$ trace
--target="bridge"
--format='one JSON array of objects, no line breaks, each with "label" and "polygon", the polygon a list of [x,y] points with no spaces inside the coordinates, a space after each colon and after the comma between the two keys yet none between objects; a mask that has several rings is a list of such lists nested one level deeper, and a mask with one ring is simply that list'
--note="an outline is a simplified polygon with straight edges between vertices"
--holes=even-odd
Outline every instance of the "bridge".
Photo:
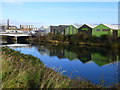
[{"label": "bridge", "polygon": [[10,36],[15,37],[16,42],[17,42],[17,38],[20,37],[30,37],[31,35],[31,34],[19,33],[0,33],[0,36]]},{"label": "bridge", "polygon": [[7,33],[9,34],[5,33],[0,33],[0,36],[13,36],[18,37],[27,36],[31,36],[31,34],[21,34],[15,33],[17,34],[13,34]]}]

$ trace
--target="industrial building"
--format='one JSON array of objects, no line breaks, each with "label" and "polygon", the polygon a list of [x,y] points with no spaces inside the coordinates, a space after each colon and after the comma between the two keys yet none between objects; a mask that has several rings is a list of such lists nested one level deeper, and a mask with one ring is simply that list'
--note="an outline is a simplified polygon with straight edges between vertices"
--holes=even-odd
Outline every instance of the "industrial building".
[{"label": "industrial building", "polygon": [[85,33],[90,36],[92,36],[92,29],[96,27],[96,25],[85,24],[83,25],[78,29],[78,33]]},{"label": "industrial building", "polygon": [[107,35],[120,36],[120,28],[119,30],[118,25],[114,25],[104,24],[99,24],[101,25],[97,25],[94,29],[93,27],[92,34],[93,35],[98,37],[102,35]]}]

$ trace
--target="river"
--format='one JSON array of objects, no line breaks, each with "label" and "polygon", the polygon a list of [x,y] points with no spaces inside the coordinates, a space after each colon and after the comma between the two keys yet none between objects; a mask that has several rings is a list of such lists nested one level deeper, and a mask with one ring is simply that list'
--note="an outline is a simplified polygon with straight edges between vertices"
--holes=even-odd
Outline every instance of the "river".
[{"label": "river", "polygon": [[7,46],[17,51],[20,51],[21,53],[30,54],[40,59],[46,66],[54,69],[57,71],[63,72],[62,73],[63,75],[67,75],[69,77],[73,79],[77,79],[86,80],[90,81],[95,84],[101,84],[105,86],[111,85],[115,83],[120,83],[120,78],[119,80],[120,75],[119,66],[118,66],[120,62],[120,54],[119,50],[105,48],[97,47],[92,47],[76,46],[68,45],[70,46],[57,45],[45,44],[47,45],[41,44],[20,44],[11,44],[5,43],[7,44],[3,44],[3,46]]}]

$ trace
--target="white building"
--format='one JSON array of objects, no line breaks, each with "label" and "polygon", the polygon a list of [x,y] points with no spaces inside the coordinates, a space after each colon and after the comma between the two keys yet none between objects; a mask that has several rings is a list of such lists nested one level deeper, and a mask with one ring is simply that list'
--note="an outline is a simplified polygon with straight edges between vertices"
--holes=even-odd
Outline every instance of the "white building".
[{"label": "white building", "polygon": [[45,35],[49,33],[50,31],[50,27],[48,26],[41,26],[38,31],[42,34],[40,35]]},{"label": "white building", "polygon": [[8,30],[10,29],[6,30],[6,33],[17,33],[17,30]]},{"label": "white building", "polygon": [[7,26],[5,25],[0,25],[0,33],[2,30],[2,32],[6,30],[7,28]]}]

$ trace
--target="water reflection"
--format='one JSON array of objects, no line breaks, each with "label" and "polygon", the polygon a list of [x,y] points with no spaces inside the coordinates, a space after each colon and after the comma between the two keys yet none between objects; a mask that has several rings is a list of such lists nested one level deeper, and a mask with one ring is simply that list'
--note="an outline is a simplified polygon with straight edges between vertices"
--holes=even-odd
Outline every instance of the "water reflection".
[{"label": "water reflection", "polygon": [[118,63],[120,63],[119,61],[120,57],[120,52],[119,50],[103,48],[93,47],[69,46],[55,45],[41,44],[36,43],[32,44],[21,44],[21,46],[16,46],[15,44],[12,46],[8,46],[16,50],[21,51],[21,53],[30,54],[38,58],[48,67],[55,68],[53,67],[60,68],[61,66],[62,70],[60,71],[65,70],[66,72],[62,74],[70,77],[71,78],[79,77],[84,79],[89,80],[93,83],[96,84],[100,84],[100,81],[103,80],[105,81],[104,85],[113,85],[111,84],[120,82],[119,75],[120,71],[119,70]]},{"label": "water reflection", "polygon": [[61,46],[51,45],[47,45],[43,46],[39,45],[40,46],[36,46],[38,47],[38,51],[43,55],[46,54],[50,56],[57,56],[59,59],[64,58],[68,58],[70,61],[78,59],[82,62],[85,63],[87,63],[91,61],[95,62],[97,65],[101,66],[114,62],[119,61],[119,57],[120,57],[118,54],[119,52],[116,51],[111,49],[101,48],[86,47],[70,46]]}]

